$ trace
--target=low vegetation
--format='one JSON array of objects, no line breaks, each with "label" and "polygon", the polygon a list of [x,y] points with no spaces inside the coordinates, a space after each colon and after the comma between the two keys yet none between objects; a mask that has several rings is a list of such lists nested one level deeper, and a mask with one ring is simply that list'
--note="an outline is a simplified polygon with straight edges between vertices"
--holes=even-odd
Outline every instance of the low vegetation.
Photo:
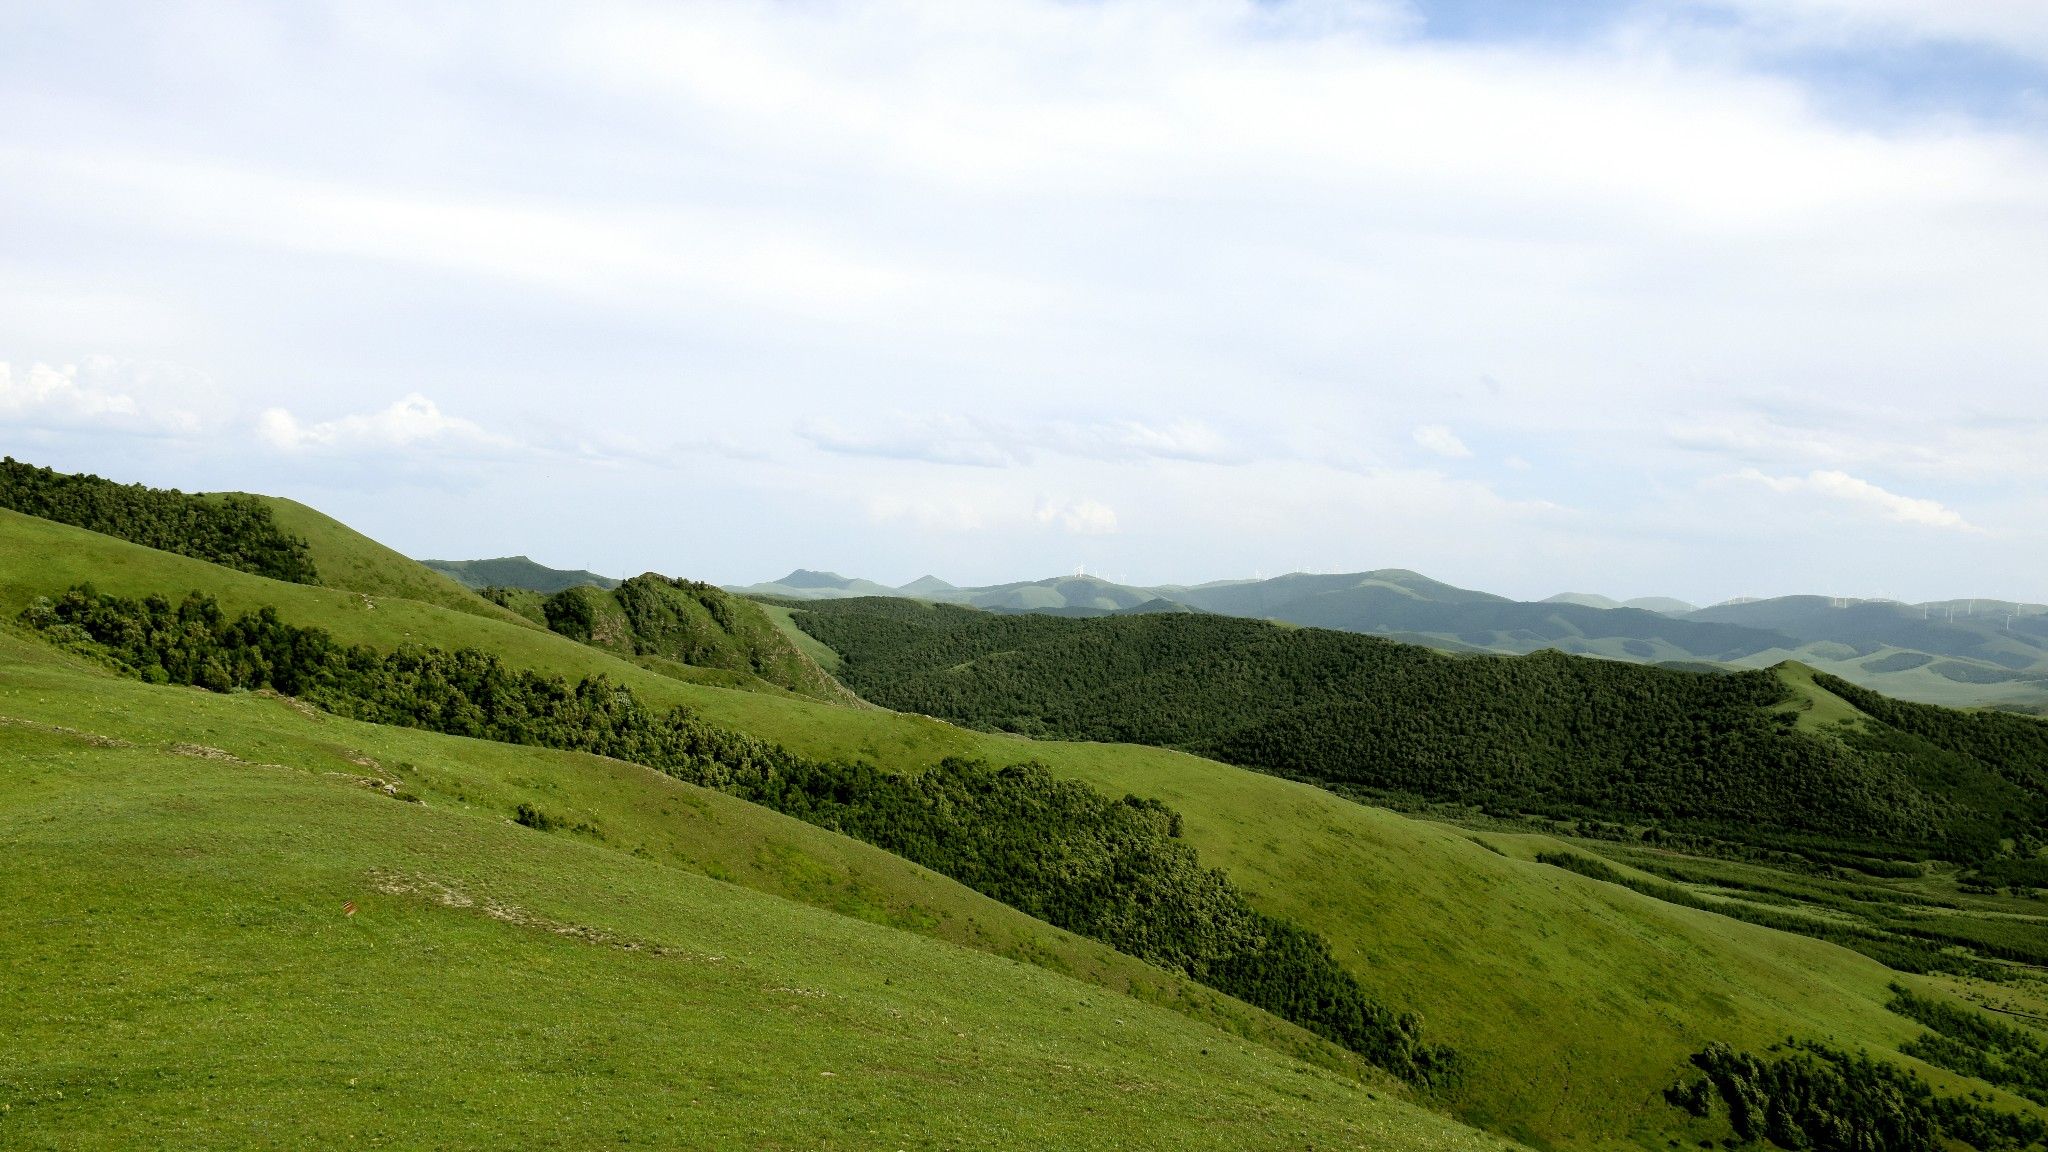
[{"label": "low vegetation", "polygon": [[[421,1144],[513,1136],[538,1117],[603,1112],[618,1125],[574,1128],[582,1143],[723,1131],[765,1146],[897,1146],[1426,1147],[1429,1135],[1311,1079],[1281,1079],[1317,1096],[1271,1105],[1241,1066],[1208,1065],[1146,1024],[1107,1043],[1172,1055],[1154,1063],[1074,1061],[1054,1020],[1006,982],[974,976],[975,996],[1015,1002],[998,1014],[942,998],[946,962],[924,951],[881,994],[841,938],[790,945],[830,953],[799,973],[756,946],[746,980],[709,996],[655,964],[641,980],[496,946],[494,935],[422,936],[412,923],[340,972],[368,1006],[334,1029],[350,1000],[310,1003],[264,986],[245,958],[293,962],[265,944],[269,897],[303,903],[307,881],[277,875],[280,847],[309,850],[323,809],[305,794],[251,796],[246,809],[193,808],[199,770],[224,786],[265,772],[183,755],[151,759],[112,748],[105,772],[16,808],[16,826],[102,858],[31,856],[8,838],[22,914],[62,900],[43,878],[59,867],[89,873],[100,916],[29,922],[19,939],[62,944],[10,952],[28,1044],[0,1054],[0,1094],[16,1108],[82,1059],[130,1076],[174,1059],[220,1077],[136,1116],[126,1143],[211,1131],[220,1146],[263,1142],[249,1130],[210,1128],[193,1112],[278,1083],[320,1084],[333,1059],[324,1035],[411,1092],[362,1100],[309,1088],[294,1098],[312,1115],[355,1106],[361,1136]],[[816,759],[914,775],[952,759],[1044,762],[1054,778],[1166,803],[1204,865],[1221,868],[1257,910],[1315,932],[1373,1000],[1424,1014],[1431,1039],[1456,1046],[1460,1079],[1430,1100],[1466,1122],[1545,1149],[1656,1148],[1731,1135],[1666,1106],[1659,1093],[1707,1040],[1758,1053],[1793,1034],[1888,1058],[1921,1028],[1885,1009],[1894,973],[1847,949],[1657,900],[1531,862],[1542,835],[1444,826],[1162,747],[1025,740],[880,709],[830,706],[711,669],[660,669],[535,627],[407,599],[277,583],[56,524],[0,511],[0,600],[8,617],[85,579],[130,598],[202,588],[234,616],[274,605],[282,619],[388,655],[410,645],[485,649],[511,668],[577,680],[605,675],[657,712],[682,703],[701,719]],[[475,893],[690,953],[733,949],[697,905],[635,903],[677,888],[676,866],[1067,972],[1113,961],[1168,976],[868,846],[718,792],[705,809],[659,797],[691,786],[623,761],[358,723],[306,708],[306,730],[328,773],[373,775],[340,756],[351,747],[421,767],[397,773],[425,810],[344,782],[322,786],[363,800],[333,827],[353,872],[332,877],[337,904],[365,867],[431,848]],[[177,738],[232,749],[251,762],[298,764],[305,754],[266,737],[237,737],[229,716],[302,711],[255,693],[207,694],[95,677],[69,691],[9,664],[0,678],[0,711],[145,743]],[[757,993],[769,985],[826,990],[916,1020],[915,1037],[833,1022]],[[2030,900],[1956,893],[1948,867],[1900,863],[1897,887],[1978,908],[2019,935]],[[845,1097],[808,1093],[782,1073],[794,1058],[844,1071],[848,1052],[887,1051]],[[721,843],[765,819],[805,832],[807,854],[836,843],[850,870],[821,873],[772,844]],[[110,1013],[182,1035],[112,1064],[84,1022]],[[1582,851],[1653,853],[1646,822],[1586,816],[1557,821],[1602,835]],[[201,974],[216,1001],[188,1004],[133,976],[136,965],[188,986],[187,951],[234,957]],[[875,901],[880,876],[953,887],[956,905]],[[85,1147],[95,1114],[67,1104],[70,1127],[21,1129],[29,1146]],[[334,972],[331,939],[279,921],[279,938],[314,942],[299,972]],[[1982,1090],[2004,1108],[2032,1107],[1988,1084],[1922,1066],[1938,1091]],[[134,899],[110,905],[109,864],[140,856]],[[645,853],[662,868],[631,885],[597,862]],[[370,812],[414,814],[418,830],[391,842],[366,821]],[[449,833],[471,804],[511,841]],[[546,835],[512,824],[519,801],[571,826]],[[167,882],[190,894],[204,938],[159,899]],[[1090,1001],[1134,1026],[1131,1006],[1090,986],[1069,1002]],[[1178,985],[1314,1042],[1314,1038],[1185,980]],[[2019,980],[1994,990],[2012,1008],[2041,1010]],[[1850,869],[1880,864],[1868,846],[1828,856]],[[554,868],[549,895],[524,887],[529,864]],[[957,1109],[998,1117],[986,1130],[948,1125]],[[487,1005],[475,1016],[420,1014],[415,1005]],[[140,1009],[91,999],[119,980]],[[250,1079],[241,1052],[261,1051],[272,1080]],[[195,1032],[194,1020],[247,1021],[240,1031]],[[980,1041],[998,1038],[1029,1059],[1010,1063]],[[772,937],[780,921],[758,906],[745,915]],[[1327,1107],[1357,1121],[1346,1129],[1313,1118]],[[234,861],[245,879],[199,884]],[[487,791],[476,775],[487,764],[506,779]],[[1748,869],[1748,856],[1687,866]],[[744,1058],[724,1038],[753,1037]],[[137,802],[110,808],[117,785]],[[255,1028],[284,1048],[249,1043]],[[254,904],[222,897],[249,887]]]},{"label": "low vegetation", "polygon": [[1900,936],[1863,923],[1850,923],[1776,911],[1740,900],[1708,900],[1683,887],[1625,873],[1603,861],[1571,852],[1544,851],[1536,854],[1537,861],[1569,870],[1596,880],[1617,884],[1668,903],[1721,914],[1746,922],[1827,941],[1858,951],[1896,970],[1911,973],[1943,972],[1982,975],[1987,969],[1965,956],[1954,955],[1932,942]]}]

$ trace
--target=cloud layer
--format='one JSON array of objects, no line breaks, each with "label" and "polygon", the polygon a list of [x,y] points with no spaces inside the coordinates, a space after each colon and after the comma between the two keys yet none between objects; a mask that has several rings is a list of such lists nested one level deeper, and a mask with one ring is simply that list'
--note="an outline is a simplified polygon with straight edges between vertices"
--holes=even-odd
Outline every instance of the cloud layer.
[{"label": "cloud layer", "polygon": [[747,581],[798,565],[978,582],[1094,567],[1167,582],[1279,569],[1398,566],[1524,596],[1570,587],[1693,598],[1848,584],[1880,569],[1893,592],[2048,598],[2048,425],[2038,408],[2048,292],[2048,26],[2023,0],[1726,0],[1578,6],[1537,28],[1529,6],[1357,0],[739,2],[712,6],[320,4],[263,10],[15,4],[0,21],[0,434],[52,462],[159,482],[273,490],[307,499],[422,554],[542,552],[592,566]]}]

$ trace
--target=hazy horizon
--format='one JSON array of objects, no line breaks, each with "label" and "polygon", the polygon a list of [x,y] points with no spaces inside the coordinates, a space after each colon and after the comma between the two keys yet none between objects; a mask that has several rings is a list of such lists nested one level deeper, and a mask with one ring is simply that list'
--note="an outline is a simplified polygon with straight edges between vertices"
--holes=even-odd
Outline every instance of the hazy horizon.
[{"label": "hazy horizon", "polygon": [[415,557],[530,556],[550,566],[756,584],[802,566],[898,584],[927,573],[972,586],[1086,570],[1145,587],[1302,570],[1402,569],[1527,601],[1566,591],[1710,602],[1791,594],[2048,602],[2048,7],[2009,0],[1685,0],[1679,3],[1337,0],[879,2],[792,5],[8,5],[0,39],[0,451],[43,465],[183,489],[252,489],[304,501]]}]

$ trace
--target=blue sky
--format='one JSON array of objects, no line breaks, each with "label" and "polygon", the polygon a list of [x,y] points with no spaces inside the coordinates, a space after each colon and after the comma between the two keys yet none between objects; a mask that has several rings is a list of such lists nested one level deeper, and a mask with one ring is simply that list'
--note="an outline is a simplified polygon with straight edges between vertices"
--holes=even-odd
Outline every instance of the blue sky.
[{"label": "blue sky", "polygon": [[1576,590],[1708,600],[1785,592],[2048,599],[2048,6],[2028,0],[1703,0],[1661,4],[1195,0],[698,4],[694,5],[7,5],[0,21],[0,450],[131,481],[276,492],[312,503],[417,556],[528,554],[557,565],[749,582],[807,565],[900,582],[928,571],[967,584],[1087,569],[1146,583],[1393,565],[1516,596]]}]

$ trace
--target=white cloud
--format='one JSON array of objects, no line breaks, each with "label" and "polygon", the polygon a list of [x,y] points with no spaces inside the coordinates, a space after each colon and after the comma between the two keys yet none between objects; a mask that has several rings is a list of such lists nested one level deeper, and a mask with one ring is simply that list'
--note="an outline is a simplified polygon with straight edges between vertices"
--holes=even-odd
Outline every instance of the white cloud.
[{"label": "white cloud", "polygon": [[1418,427],[1412,433],[1413,442],[1429,451],[1446,458],[1467,458],[1473,455],[1472,451],[1448,426],[1437,424]]},{"label": "white cloud", "polygon": [[886,493],[869,497],[867,506],[870,519],[879,524],[907,523],[927,533],[952,534],[980,532],[988,526],[988,518],[983,508],[972,499],[959,496],[929,495],[910,496]]},{"label": "white cloud", "polygon": [[[2048,425],[2025,412],[2048,360],[2048,140],[2026,123],[1918,114],[1910,75],[1871,117],[1798,69],[1800,43],[1860,54],[1849,71],[1882,73],[1906,40],[2026,45],[2045,9],[2033,0],[1739,0],[1740,32],[1717,40],[1704,8],[1645,4],[1579,40],[1431,40],[1399,0],[1174,0],[536,5],[519,10],[365,1],[329,10],[279,7],[263,18],[185,5],[137,21],[88,16],[33,29],[36,59],[0,75],[0,214],[21,237],[0,268],[0,346],[63,361],[90,347],[207,366],[237,392],[224,415],[120,374],[31,383],[17,351],[0,425],[164,429],[173,409],[276,450],[212,453],[223,486],[366,484],[426,460],[509,457],[550,467],[467,469],[473,484],[528,495],[438,514],[430,501],[365,501],[387,525],[544,552],[583,532],[624,569],[663,565],[635,507],[588,497],[620,471],[668,506],[728,510],[685,538],[734,567],[889,554],[917,575],[927,548],[956,547],[961,576],[996,579],[1051,568],[1072,505],[1039,523],[1035,495],[1086,493],[1121,520],[1094,558],[1169,579],[1298,566],[1410,565],[1486,587],[1630,586],[1713,600],[1771,556],[1788,591],[1834,566],[1871,570],[1898,557],[1881,519],[1966,509],[1990,530],[1910,558],[1930,596],[1966,547],[1978,572],[2047,573]],[[1746,466],[1871,516],[1812,517],[1805,550],[1714,513],[1770,497],[1755,484],[1701,487]],[[1505,444],[1496,488],[1461,486],[1444,461]],[[1868,478],[1925,497],[1938,511],[1813,482],[1816,472]],[[0,5],[0,41],[20,38],[32,7]]]},{"label": "white cloud", "polygon": [[1066,502],[1048,500],[1040,504],[1034,518],[1041,524],[1059,526],[1069,533],[1077,535],[1109,535],[1118,532],[1118,518],[1114,509],[1094,498],[1083,498]]},{"label": "white cloud", "polygon": [[798,435],[818,449],[831,453],[993,468],[1029,465],[1046,455],[1115,462],[1163,460],[1228,463],[1242,459],[1242,454],[1220,435],[1196,421],[1177,421],[1156,425],[1133,420],[1089,421],[999,420],[953,415],[899,417],[884,428],[852,429],[827,420],[805,420],[797,426]]},{"label": "white cloud", "polygon": [[1740,474],[1741,479],[1756,482],[1782,493],[1808,493],[1861,506],[1877,512],[1888,519],[1905,524],[1965,531],[1979,531],[1959,513],[1934,500],[1900,495],[1841,471],[1819,470],[1802,477],[1773,477],[1751,468]]},{"label": "white cloud", "polygon": [[379,411],[306,424],[285,408],[267,408],[256,420],[256,435],[261,442],[278,451],[291,453],[315,450],[346,454],[372,454],[425,451],[496,454],[521,447],[514,440],[489,432],[468,419],[446,415],[428,398],[415,392]]},{"label": "white cloud", "polygon": [[2048,60],[2048,7],[2035,0],[1711,0],[1703,7],[1732,9],[1743,14],[1755,31],[1803,43],[1847,47],[1875,38],[1912,43],[1930,41],[1981,45],[2018,55]]},{"label": "white cloud", "polygon": [[[201,419],[188,409],[164,402],[164,397],[146,393],[152,378],[151,367],[97,355],[79,364],[52,365],[35,361],[17,374],[10,362],[0,361],[0,422],[33,428],[64,430],[93,430],[162,435],[188,435],[200,430]],[[139,384],[145,391],[145,398],[135,395]]]},{"label": "white cloud", "polygon": [[1978,411],[1951,412],[1944,420],[1898,411],[1882,412],[1837,405],[1815,411],[1810,405],[1805,412],[1788,415],[1748,408],[1673,424],[1668,434],[1673,444],[1697,453],[1764,466],[1872,470],[1932,481],[1985,485],[2048,482],[2048,421],[2011,407],[2001,414]]}]

